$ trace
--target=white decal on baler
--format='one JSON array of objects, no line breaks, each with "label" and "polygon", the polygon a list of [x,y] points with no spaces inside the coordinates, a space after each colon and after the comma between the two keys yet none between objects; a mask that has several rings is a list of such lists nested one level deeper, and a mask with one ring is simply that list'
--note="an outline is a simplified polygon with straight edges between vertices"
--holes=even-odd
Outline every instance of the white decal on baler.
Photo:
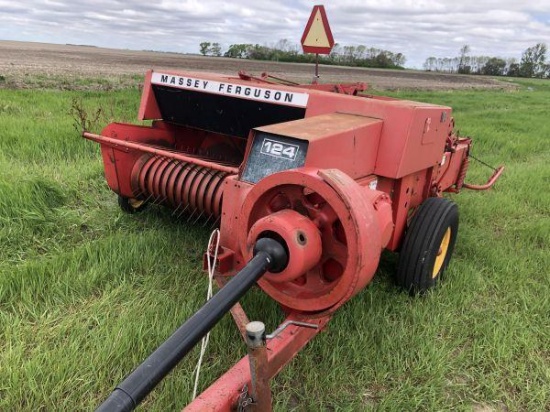
[{"label": "white decal on baler", "polygon": [[152,76],[151,83],[157,85],[163,85],[182,89],[203,91],[209,93],[224,95],[253,100],[274,103],[291,106],[302,107],[306,107],[309,96],[307,93],[298,93],[238,84],[188,77],[159,73],[155,72]]},{"label": "white decal on baler", "polygon": [[272,139],[264,138],[261,149],[261,153],[271,156],[279,158],[285,158],[291,160],[295,160],[297,155],[299,151],[299,146],[293,144],[282,142],[277,141]]}]

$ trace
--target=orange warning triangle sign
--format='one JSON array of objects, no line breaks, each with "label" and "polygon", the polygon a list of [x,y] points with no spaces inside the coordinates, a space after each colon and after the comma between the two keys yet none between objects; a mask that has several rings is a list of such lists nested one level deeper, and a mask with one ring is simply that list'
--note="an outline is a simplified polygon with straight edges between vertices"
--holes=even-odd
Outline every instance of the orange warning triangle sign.
[{"label": "orange warning triangle sign", "polygon": [[334,41],[323,5],[315,5],[313,9],[303,34],[301,41],[304,53],[329,54],[334,44]]}]

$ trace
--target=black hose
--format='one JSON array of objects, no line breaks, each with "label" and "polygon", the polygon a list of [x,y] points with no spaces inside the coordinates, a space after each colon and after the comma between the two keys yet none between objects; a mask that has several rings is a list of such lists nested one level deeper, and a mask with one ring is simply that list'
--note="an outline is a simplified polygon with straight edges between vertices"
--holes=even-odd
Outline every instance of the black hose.
[{"label": "black hose", "polygon": [[95,412],[120,412],[133,410],[177,364],[195,346],[256,282],[267,270],[277,271],[287,263],[288,257],[283,246],[275,240],[267,238],[261,238],[256,244],[254,256],[243,269],[190,318],[181,326],[119,385],[114,390],[108,398],[97,408]]}]

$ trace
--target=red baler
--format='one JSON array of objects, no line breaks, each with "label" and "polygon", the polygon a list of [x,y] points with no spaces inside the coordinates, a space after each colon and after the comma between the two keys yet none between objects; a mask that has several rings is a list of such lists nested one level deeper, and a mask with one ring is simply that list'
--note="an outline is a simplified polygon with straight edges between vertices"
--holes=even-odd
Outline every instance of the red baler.
[{"label": "red baler", "polygon": [[[412,293],[424,292],[438,282],[449,262],[457,236],[458,214],[457,205],[441,196],[445,192],[458,192],[461,188],[484,189],[491,186],[504,169],[499,167],[485,186],[465,185],[471,139],[456,136],[450,107],[362,94],[364,84],[329,85],[325,84],[299,85],[288,82],[275,82],[267,75],[257,78],[241,73],[236,77],[200,73],[147,72],[139,114],[140,120],[152,120],[151,126],[112,123],[98,135],[85,132],[83,136],[100,143],[108,183],[125,211],[136,212],[148,203],[164,205],[195,220],[209,221],[220,228],[220,244],[217,251],[216,278],[223,286],[229,277],[239,274],[220,290],[239,289],[233,297],[225,297],[218,318],[233,306],[232,313],[245,337],[248,320],[239,305],[232,306],[255,282],[285,309],[287,323],[276,339],[267,339],[267,357],[262,361],[264,382],[278,372],[328,321],[332,313],[372,281],[383,249],[400,252],[396,282]],[[259,390],[257,373],[252,373],[247,363],[255,358],[244,359],[190,405],[189,410],[215,410],[241,406],[244,398],[267,405],[268,392]],[[159,366],[159,375],[142,388],[143,372],[134,373],[114,391],[105,405],[120,404],[136,405],[188,350],[175,347],[175,342],[194,334],[193,343],[208,331],[197,331],[197,325],[206,323],[209,330],[218,319],[200,319],[171,336],[174,344],[147,360],[158,366],[172,351],[181,351],[169,365]],[[255,273],[240,287],[237,277],[250,270]],[[253,386],[252,395],[242,397],[242,388]]]}]

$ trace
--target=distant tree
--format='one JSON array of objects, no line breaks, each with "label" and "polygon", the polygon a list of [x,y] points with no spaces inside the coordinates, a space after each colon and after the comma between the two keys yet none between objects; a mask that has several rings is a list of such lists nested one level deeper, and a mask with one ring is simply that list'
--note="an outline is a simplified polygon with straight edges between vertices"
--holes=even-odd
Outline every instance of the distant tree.
[{"label": "distant tree", "polygon": [[482,71],[483,69],[489,61],[492,58],[489,56],[480,56],[479,61],[479,65],[478,74],[483,74]]},{"label": "distant tree", "polygon": [[210,51],[211,42],[201,42],[199,46],[200,48],[200,53],[204,56],[206,56]]},{"label": "distant tree", "polygon": [[[442,57],[431,57],[427,58],[423,65],[424,69],[428,71],[468,73],[486,75],[504,75],[518,77],[529,77],[550,78],[550,64],[546,62],[547,45],[543,43],[539,43],[525,50],[519,64],[515,58],[504,59],[499,57],[489,56],[468,56],[469,46],[465,45],[460,50],[460,55],[454,58]],[[400,66],[397,59],[396,55],[390,52],[384,52],[394,61],[396,65]],[[380,62],[376,64],[377,68],[386,66],[379,66]],[[368,52],[375,49],[369,49]]]},{"label": "distant tree", "polygon": [[[324,64],[341,64],[353,66],[368,67],[395,68],[403,68],[407,57],[401,53],[396,53],[386,50],[371,48],[361,45],[357,46],[351,45],[342,46],[336,43],[328,56],[319,56],[319,61]],[[225,57],[264,60],[305,63],[311,63],[315,61],[315,54],[300,53],[297,45],[292,43],[286,39],[281,39],[272,46],[268,46],[256,44],[234,44],[230,45],[228,50],[223,54]],[[203,55],[210,55],[217,56],[221,55],[221,48],[218,43],[212,43],[204,42],[200,44]]]},{"label": "distant tree", "polygon": [[516,77],[520,77],[521,75],[520,65],[517,63],[512,63],[508,65],[507,76]]},{"label": "distant tree", "polygon": [[367,59],[374,60],[379,53],[380,51],[379,49],[372,47],[371,47],[367,49],[366,54]]},{"label": "distant tree", "polygon": [[459,72],[459,73],[464,74],[470,74],[472,70],[471,64],[471,60],[472,60],[470,56],[465,56],[463,62],[462,61],[462,66]]},{"label": "distant tree", "polygon": [[509,71],[511,67],[513,64],[517,64],[517,59],[515,58],[507,58],[505,59],[506,63],[506,66],[504,72],[505,75],[509,75]]},{"label": "distant tree", "polygon": [[279,40],[278,40],[274,47],[275,49],[280,50],[284,52],[289,52],[293,51],[294,48],[292,43],[287,39],[281,39]]},{"label": "distant tree", "polygon": [[442,58],[441,70],[444,71],[450,71],[450,62],[453,60],[445,56],[445,58]]},{"label": "distant tree", "polygon": [[427,58],[423,66],[426,71],[435,71],[437,68],[437,60],[434,56]]},{"label": "distant tree", "polygon": [[375,67],[385,68],[392,67],[394,66],[392,61],[388,53],[384,52],[380,52],[376,57],[375,59],[377,66]]},{"label": "distant tree", "polygon": [[221,46],[219,43],[212,43],[211,47],[209,50],[209,54],[216,57],[220,57],[222,55],[222,51]]},{"label": "distant tree", "polygon": [[366,52],[366,46],[362,45],[358,45],[355,50],[355,58],[359,60],[361,60],[365,58]]},{"label": "distant tree", "polygon": [[347,45],[349,46],[344,46],[344,58],[347,63],[350,63],[354,61],[355,59],[355,46],[353,46]]},{"label": "distant tree", "polygon": [[470,61],[471,63],[471,73],[476,74],[481,74],[482,69],[490,58],[491,57],[485,56],[472,56]]},{"label": "distant tree", "polygon": [[342,48],[340,44],[339,43],[335,43],[329,55],[329,59],[332,61],[337,62],[339,62],[341,57],[342,52]]},{"label": "distant tree", "polygon": [[500,76],[504,75],[504,73],[506,66],[506,61],[500,58],[493,57],[489,59],[481,69],[481,74],[486,75]]},{"label": "distant tree", "polygon": [[437,61],[437,65],[438,69],[437,71],[441,72],[445,71],[446,66],[448,58],[444,57],[446,58],[438,58]]},{"label": "distant tree", "polygon": [[405,55],[401,53],[398,53],[394,55],[394,63],[395,65],[403,68],[406,62],[406,57]]},{"label": "distant tree", "polygon": [[228,51],[224,54],[225,57],[238,58],[248,58],[248,50],[253,47],[251,44],[234,44],[229,47]]},{"label": "distant tree", "polygon": [[278,60],[281,55],[278,50],[257,44],[256,45],[247,47],[246,52],[246,57],[250,59],[259,60]]},{"label": "distant tree", "polygon": [[522,56],[520,64],[520,73],[522,77],[544,77],[546,71],[545,66],[546,55],[547,49],[546,44],[542,43],[538,43],[538,44],[525,50]]},{"label": "distant tree", "polygon": [[466,67],[465,60],[467,56],[466,56],[470,51],[470,46],[468,45],[463,45],[460,49],[460,56],[458,66],[458,73],[462,73],[464,74],[469,73],[469,69],[466,69]]}]

